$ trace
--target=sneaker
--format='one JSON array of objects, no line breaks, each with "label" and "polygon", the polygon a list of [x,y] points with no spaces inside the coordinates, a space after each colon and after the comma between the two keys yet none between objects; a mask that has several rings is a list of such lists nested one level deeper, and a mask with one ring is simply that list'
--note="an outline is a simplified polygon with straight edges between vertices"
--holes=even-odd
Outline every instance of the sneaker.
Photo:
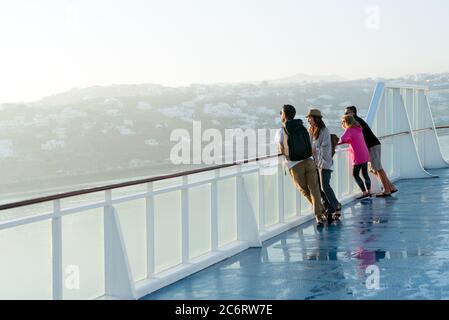
[{"label": "sneaker", "polygon": [[324,225],[322,218],[320,218],[316,217],[317,228],[318,227],[323,227]]},{"label": "sneaker", "polygon": [[333,218],[333,220],[338,221],[341,219],[341,213],[340,211],[336,211],[338,212],[334,213]]}]

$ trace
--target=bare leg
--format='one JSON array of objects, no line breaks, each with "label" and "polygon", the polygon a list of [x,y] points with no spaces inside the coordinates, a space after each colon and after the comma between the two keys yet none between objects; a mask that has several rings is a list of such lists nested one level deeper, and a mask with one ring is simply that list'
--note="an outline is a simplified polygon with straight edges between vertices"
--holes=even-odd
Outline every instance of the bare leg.
[{"label": "bare leg", "polygon": [[384,187],[384,192],[387,194],[391,194],[391,192],[395,189],[394,187],[388,178],[383,168],[382,170],[379,170],[378,175]]},{"label": "bare leg", "polygon": [[386,174],[385,175],[390,186],[390,188],[392,191],[397,190],[393,183],[389,180]]}]

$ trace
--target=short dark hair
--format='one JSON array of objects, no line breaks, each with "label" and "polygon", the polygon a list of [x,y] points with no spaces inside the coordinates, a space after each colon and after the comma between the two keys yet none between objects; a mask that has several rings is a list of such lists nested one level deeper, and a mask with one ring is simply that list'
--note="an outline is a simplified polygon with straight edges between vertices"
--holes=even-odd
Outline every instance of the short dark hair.
[{"label": "short dark hair", "polygon": [[354,106],[349,106],[345,108],[350,110],[355,114],[353,115],[357,115],[357,108]]},{"label": "short dark hair", "polygon": [[289,120],[293,120],[296,114],[296,109],[291,105],[290,105],[287,104],[282,107],[282,111],[284,112],[287,119]]}]

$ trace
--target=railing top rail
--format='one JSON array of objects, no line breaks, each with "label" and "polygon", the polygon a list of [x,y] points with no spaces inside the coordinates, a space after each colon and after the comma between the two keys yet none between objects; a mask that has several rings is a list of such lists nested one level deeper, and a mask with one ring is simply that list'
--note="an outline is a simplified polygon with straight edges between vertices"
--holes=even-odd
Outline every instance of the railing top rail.
[{"label": "railing top rail", "polygon": [[407,84],[398,82],[398,83],[393,82],[391,83],[387,83],[385,84],[385,88],[402,89],[410,89],[427,90],[425,91],[429,90],[429,86],[411,84]]},{"label": "railing top rail", "polygon": [[247,159],[240,161],[236,161],[232,163],[225,164],[185,171],[169,174],[134,180],[94,187],[71,191],[50,195],[43,196],[31,199],[23,200],[11,203],[0,205],[0,211],[24,206],[46,202],[66,198],[93,193],[127,187],[137,185],[153,182],[171,179],[189,175],[197,174],[231,167],[239,165],[271,159],[279,157],[281,154],[275,154],[251,159]]},{"label": "railing top rail", "polygon": [[[244,164],[276,158],[281,156],[279,153],[274,155],[271,155],[238,161],[232,163],[197,169],[159,176],[127,181],[118,183],[95,187],[55,194],[38,197],[30,199],[13,202],[0,205],[0,211],[10,209],[52,201],[82,195],[132,186],[142,184],[170,179],[190,175],[222,169]],[[411,133],[408,131],[382,136],[378,139],[384,139]],[[414,130],[413,132],[417,132],[427,130],[432,130],[432,128],[425,128],[423,129]],[[438,129],[445,129],[449,128],[449,125],[435,127]]]}]

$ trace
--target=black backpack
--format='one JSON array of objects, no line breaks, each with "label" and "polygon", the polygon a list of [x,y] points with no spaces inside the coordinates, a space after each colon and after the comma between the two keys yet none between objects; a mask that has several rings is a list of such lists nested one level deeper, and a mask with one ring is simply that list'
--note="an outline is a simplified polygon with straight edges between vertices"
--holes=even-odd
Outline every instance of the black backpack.
[{"label": "black backpack", "polygon": [[307,130],[303,125],[300,119],[294,120],[288,120],[284,123],[283,128],[285,133],[283,142],[285,155],[289,161],[299,161],[307,159],[312,156],[312,148],[309,134]]}]

